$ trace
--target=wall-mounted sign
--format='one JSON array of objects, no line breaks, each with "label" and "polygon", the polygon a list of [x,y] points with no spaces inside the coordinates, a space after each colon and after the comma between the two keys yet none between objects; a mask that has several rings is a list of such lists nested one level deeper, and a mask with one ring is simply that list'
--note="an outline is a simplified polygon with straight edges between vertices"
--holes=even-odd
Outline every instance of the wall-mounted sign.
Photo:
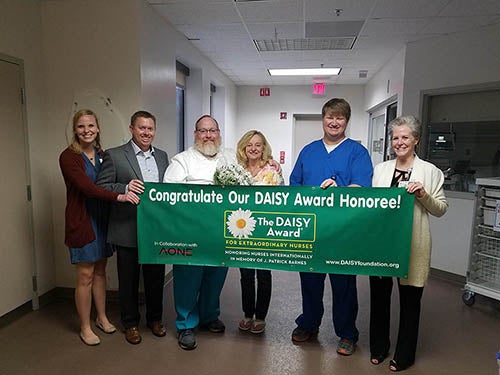
[{"label": "wall-mounted sign", "polygon": [[287,112],[280,112],[280,119],[282,120],[287,119]]},{"label": "wall-mounted sign", "polygon": [[260,88],[260,96],[270,96],[270,88]]},{"label": "wall-mounted sign", "polygon": [[313,95],[325,95],[325,83],[314,83],[313,86]]}]

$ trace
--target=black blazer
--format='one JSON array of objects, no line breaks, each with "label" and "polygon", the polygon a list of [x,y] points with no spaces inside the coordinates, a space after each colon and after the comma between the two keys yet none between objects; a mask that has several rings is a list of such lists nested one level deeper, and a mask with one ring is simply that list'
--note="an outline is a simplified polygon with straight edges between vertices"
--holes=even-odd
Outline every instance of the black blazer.
[{"label": "black blazer", "polygon": [[[96,184],[103,187],[108,190],[115,191],[123,194],[128,183],[133,179],[143,179],[131,141],[126,144],[110,149],[105,152],[100,172],[97,179]],[[109,243],[120,246],[129,247],[137,247],[137,210],[136,206],[130,203],[114,203],[111,208],[110,212],[107,238]],[[154,147],[154,157],[157,164],[159,175],[159,182],[163,182],[163,177],[168,165],[168,158],[167,153],[160,149]]]}]

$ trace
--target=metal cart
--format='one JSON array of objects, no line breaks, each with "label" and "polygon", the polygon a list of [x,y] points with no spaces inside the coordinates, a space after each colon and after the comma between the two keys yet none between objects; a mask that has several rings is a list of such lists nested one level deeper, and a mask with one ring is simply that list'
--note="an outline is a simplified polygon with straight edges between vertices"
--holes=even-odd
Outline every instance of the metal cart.
[{"label": "metal cart", "polygon": [[468,306],[472,306],[475,301],[475,293],[499,300],[500,300],[500,233],[497,220],[500,220],[500,213],[496,212],[500,209],[500,177],[492,178],[480,178],[476,179],[477,188],[474,221],[472,231],[470,254],[466,282],[462,298],[463,302]]}]

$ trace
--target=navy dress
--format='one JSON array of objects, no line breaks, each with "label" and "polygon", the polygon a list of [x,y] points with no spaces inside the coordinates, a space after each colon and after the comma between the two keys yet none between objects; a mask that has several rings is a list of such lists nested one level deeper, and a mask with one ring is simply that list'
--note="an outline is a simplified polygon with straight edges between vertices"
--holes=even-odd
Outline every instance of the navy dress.
[{"label": "navy dress", "polygon": [[[107,223],[108,213],[108,206],[107,202],[98,199],[86,198],[86,208],[91,220],[92,226],[96,239],[80,248],[70,248],[71,264],[80,263],[94,263],[103,258],[112,256],[113,253],[111,247],[106,242]],[[83,152],[82,155],[85,165],[85,172],[94,184],[101,167],[101,163],[98,152],[94,150],[94,156],[95,164],[94,166]]]}]

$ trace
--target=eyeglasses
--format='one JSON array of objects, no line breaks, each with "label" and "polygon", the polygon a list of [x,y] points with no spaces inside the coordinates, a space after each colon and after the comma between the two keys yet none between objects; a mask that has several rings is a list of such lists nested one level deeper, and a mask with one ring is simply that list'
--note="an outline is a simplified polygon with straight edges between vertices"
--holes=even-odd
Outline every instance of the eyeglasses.
[{"label": "eyeglasses", "polygon": [[215,134],[219,132],[221,130],[217,129],[196,129],[196,131],[202,135],[211,134]]}]

